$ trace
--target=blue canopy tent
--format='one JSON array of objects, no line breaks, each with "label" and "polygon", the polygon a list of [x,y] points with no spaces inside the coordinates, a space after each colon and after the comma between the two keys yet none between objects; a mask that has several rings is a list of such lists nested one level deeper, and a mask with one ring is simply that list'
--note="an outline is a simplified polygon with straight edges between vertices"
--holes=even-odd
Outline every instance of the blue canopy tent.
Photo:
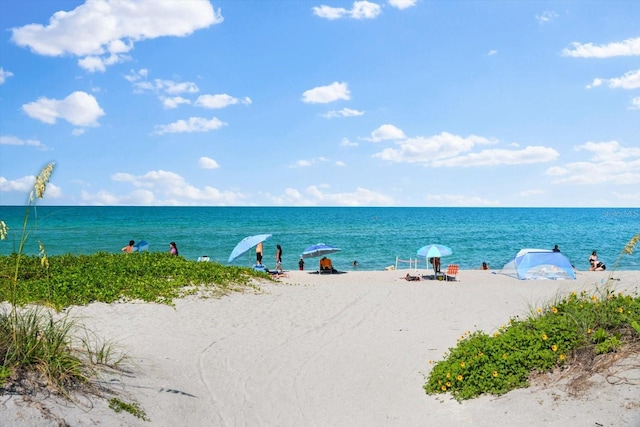
[{"label": "blue canopy tent", "polygon": [[506,263],[499,273],[523,280],[551,279],[554,280],[571,279],[576,280],[575,270],[568,258],[561,253],[543,249],[521,249],[513,259]]}]

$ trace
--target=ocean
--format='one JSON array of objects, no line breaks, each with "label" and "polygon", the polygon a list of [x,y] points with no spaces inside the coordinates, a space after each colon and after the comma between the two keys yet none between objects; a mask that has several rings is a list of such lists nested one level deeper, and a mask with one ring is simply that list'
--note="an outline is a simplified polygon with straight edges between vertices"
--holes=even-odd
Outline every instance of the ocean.
[{"label": "ocean", "polygon": [[[24,253],[39,254],[38,241],[42,242],[48,255],[70,254],[89,254],[99,252],[119,253],[129,240],[147,240],[150,251],[169,252],[169,241],[175,241],[182,257],[194,260],[206,254],[212,260],[225,264],[235,245],[246,236],[269,233],[273,236],[264,243],[264,263],[269,268],[274,268],[276,243],[283,247],[283,266],[285,270],[297,269],[301,252],[311,244],[324,243],[339,247],[341,251],[331,255],[334,267],[340,270],[381,270],[396,263],[396,257],[402,260],[416,259],[416,251],[425,244],[436,243],[451,247],[454,254],[442,259],[442,265],[459,264],[462,269],[478,269],[484,261],[493,269],[499,269],[522,248],[550,249],[557,244],[579,271],[589,269],[588,258],[593,250],[610,269],[630,239],[640,232],[640,208],[510,208],[324,207],[107,207],[39,206],[30,211],[28,226],[29,235]],[[0,217],[9,228],[8,237],[0,242],[0,254],[8,255],[18,249],[26,208],[14,206],[1,206]],[[640,270],[640,247],[631,255],[621,257],[618,270]],[[253,250],[233,261],[232,265],[251,266],[256,261]],[[317,269],[317,259],[306,259],[306,269]],[[426,261],[420,258],[418,268],[426,269]],[[408,268],[408,263],[400,262],[399,268]]]}]

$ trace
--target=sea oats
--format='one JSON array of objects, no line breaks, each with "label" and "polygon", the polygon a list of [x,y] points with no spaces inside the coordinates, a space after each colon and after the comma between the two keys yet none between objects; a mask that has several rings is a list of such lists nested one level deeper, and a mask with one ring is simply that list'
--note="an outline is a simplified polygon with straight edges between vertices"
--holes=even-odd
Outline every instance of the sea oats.
[{"label": "sea oats", "polygon": [[8,233],[9,227],[8,228],[4,221],[0,220],[0,240],[5,240]]},{"label": "sea oats", "polygon": [[46,187],[54,168],[54,163],[52,162],[43,168],[37,177],[34,186],[35,191],[38,198],[43,199]]}]

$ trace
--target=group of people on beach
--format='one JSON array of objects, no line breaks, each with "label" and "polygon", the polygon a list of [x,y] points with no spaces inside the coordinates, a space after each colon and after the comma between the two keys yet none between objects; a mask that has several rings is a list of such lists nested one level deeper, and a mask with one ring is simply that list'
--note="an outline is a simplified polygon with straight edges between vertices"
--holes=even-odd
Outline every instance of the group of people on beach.
[{"label": "group of people on beach", "polygon": [[[589,257],[590,271],[602,271],[606,270],[606,265],[598,259],[597,253],[595,249]],[[268,272],[270,271],[262,264],[263,256],[263,243],[259,243],[256,247],[256,264],[253,269],[259,269]],[[274,272],[283,273],[282,264],[282,257],[283,253],[281,244],[276,245],[275,261],[276,267]],[[319,270],[332,270],[333,268],[331,260],[324,256],[319,263]],[[439,257],[433,257],[428,259],[436,274],[440,271],[441,262]],[[130,240],[128,245],[122,248],[122,252],[127,253],[135,252],[135,240]],[[172,241],[169,244],[169,254],[177,256],[179,253],[176,243]],[[487,262],[482,262],[480,270],[489,270],[490,268]],[[299,261],[299,269],[304,271],[304,259],[301,257]],[[210,261],[209,256],[205,255],[198,258],[198,261]],[[555,252],[560,252],[559,246],[556,244],[551,251]],[[357,261],[353,261],[354,269],[357,265]],[[413,279],[408,276],[407,280]]]}]

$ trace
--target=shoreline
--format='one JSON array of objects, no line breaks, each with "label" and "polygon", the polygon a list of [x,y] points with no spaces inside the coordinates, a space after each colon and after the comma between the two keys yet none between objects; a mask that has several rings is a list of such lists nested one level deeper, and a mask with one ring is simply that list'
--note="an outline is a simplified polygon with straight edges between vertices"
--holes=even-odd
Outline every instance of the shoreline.
[{"label": "shoreline", "polygon": [[[275,425],[280,426],[321,425],[343,426],[506,425],[514,426],[615,425],[640,423],[637,385],[609,384],[604,377],[593,378],[594,385],[575,398],[559,382],[551,381],[498,396],[487,395],[459,403],[447,395],[427,395],[422,388],[430,369],[429,360],[438,361],[466,330],[492,332],[516,315],[524,315],[562,295],[603,286],[611,272],[579,272],[577,280],[551,280],[523,281],[489,271],[461,270],[457,282],[428,280],[411,283],[401,278],[408,270],[349,272],[337,275],[322,275],[296,270],[278,282],[260,282],[258,291],[249,290],[217,299],[204,299],[193,296],[175,301],[175,307],[145,303],[93,304],[69,309],[71,317],[82,319],[90,330],[123,346],[138,368],[129,375],[107,377],[109,384],[140,404],[152,422],[141,421],[129,414],[112,412],[104,401],[94,400],[90,409],[61,403],[50,397],[37,402],[71,425],[149,426],[198,425],[227,426]],[[0,425],[29,426],[56,426],[18,396],[2,396]],[[618,271],[614,273],[613,289],[636,294],[640,291],[640,271]],[[640,380],[638,363],[624,373]]]}]

